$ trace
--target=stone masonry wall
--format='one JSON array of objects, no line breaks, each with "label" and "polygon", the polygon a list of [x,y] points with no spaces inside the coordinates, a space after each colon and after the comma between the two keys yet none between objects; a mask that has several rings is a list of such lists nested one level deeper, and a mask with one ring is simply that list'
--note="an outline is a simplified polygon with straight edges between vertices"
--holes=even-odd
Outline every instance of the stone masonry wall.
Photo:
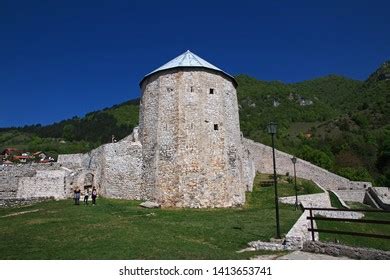
[{"label": "stone masonry wall", "polygon": [[0,174],[0,199],[16,198],[16,196],[18,185],[19,177],[15,176],[11,174]]},{"label": "stone masonry wall", "polygon": [[376,187],[372,189],[376,192],[376,193],[379,198],[383,203],[388,204],[390,205],[390,188],[388,187]]},{"label": "stone masonry wall", "polygon": [[30,198],[53,197],[56,199],[63,199],[66,197],[64,180],[65,180],[65,170],[44,170],[46,171],[38,170],[35,176],[29,177],[22,177],[19,179],[17,192],[16,197],[19,198]]},{"label": "stone masonry wall", "polygon": [[[248,148],[244,146],[244,145],[243,141],[241,145],[242,147],[242,153],[243,157],[242,162],[242,170],[243,182],[246,187],[246,191],[252,191],[253,187],[254,179],[256,175],[256,170],[254,162],[252,158],[252,156]],[[241,139],[243,139],[242,136]]]},{"label": "stone masonry wall", "polygon": [[143,148],[143,162],[144,166],[143,181],[143,189],[149,198],[156,201],[166,207],[228,207],[243,204],[245,199],[246,182],[243,177],[243,158],[238,116],[238,111],[236,91],[232,82],[220,74],[210,70],[186,69],[173,69],[152,75],[145,80],[142,85],[142,91],[140,127],[140,137]]},{"label": "stone masonry wall", "polygon": [[125,145],[122,143],[116,143],[104,146],[104,164],[102,167],[102,176],[100,184],[100,187],[104,196],[113,198],[130,199],[136,199],[138,200],[143,199],[141,189],[142,167],[142,148],[140,143],[129,142]]},{"label": "stone masonry wall", "polygon": [[336,190],[335,192],[342,200],[352,202],[358,202],[363,203],[366,191],[365,189],[359,189],[357,190]]},{"label": "stone masonry wall", "polygon": [[[58,174],[54,175],[56,170],[60,168],[60,165],[56,163],[40,164],[33,163],[31,164],[25,164],[6,166],[0,166],[0,200],[15,199],[20,198],[25,195],[23,195],[19,192],[19,188],[22,188],[26,190],[33,187],[28,180],[30,178],[34,178],[38,174],[43,175],[45,172],[52,173],[47,176],[50,177],[57,176]],[[50,197],[52,193],[49,189],[48,194],[44,194],[43,197]],[[43,181],[45,176],[40,176]],[[39,187],[43,185],[39,185]]]},{"label": "stone masonry wall", "polygon": [[390,251],[383,251],[374,249],[353,247],[348,246],[340,244],[320,242],[316,241],[309,241],[304,243],[303,251],[316,253],[327,254],[333,256],[345,256],[353,259],[374,260],[390,260]]},{"label": "stone masonry wall", "polygon": [[143,199],[141,189],[142,161],[142,148],[140,142],[132,134],[119,142],[103,145],[85,154],[60,155],[57,163],[43,164],[32,164],[5,166],[0,166],[0,200],[8,202],[2,204],[6,205],[11,201],[50,197],[57,199],[63,199],[68,197],[72,197],[74,189],[79,188],[83,191],[85,187],[97,187],[99,194],[104,196],[113,198],[136,199]]},{"label": "stone masonry wall", "polygon": [[[299,177],[315,181],[326,189],[336,191],[345,200],[343,196],[338,192],[344,190],[363,190],[371,186],[371,183],[367,182],[354,182],[326,170],[301,159],[297,159],[296,168],[297,177]],[[244,144],[251,153],[257,172],[266,173],[273,173],[272,148],[263,144],[255,142],[249,139],[244,139]],[[293,174],[293,165],[291,161],[292,155],[276,150],[275,151],[277,174],[287,174],[285,173]]]},{"label": "stone masonry wall", "polygon": [[[302,249],[304,242],[308,241],[312,239],[311,232],[307,231],[311,227],[310,222],[307,218],[309,215],[309,210],[305,210],[297,221],[289,231],[286,235],[285,240],[285,247],[288,249]],[[298,195],[298,202],[302,207],[306,208],[310,207],[321,208],[332,208],[330,199],[328,191],[321,186],[317,184],[317,186],[323,190],[323,193],[319,193],[306,195]],[[364,217],[363,213],[357,212],[331,211],[322,211],[314,210],[312,215],[318,215],[326,217],[335,218],[339,218],[360,219]],[[295,204],[295,196],[290,196],[288,197],[282,197],[278,200],[283,203],[291,204]],[[317,241],[320,237],[318,233],[315,233],[314,237]],[[312,222],[315,229],[317,227],[315,221]],[[342,204],[346,204],[342,200],[341,201]]]},{"label": "stone masonry wall", "polygon": [[62,166],[68,169],[65,189],[69,197],[72,195],[72,190],[78,187],[82,190],[86,187],[96,187],[98,191],[99,195],[112,198],[135,199],[143,199],[141,188],[142,162],[142,147],[140,142],[134,138],[134,134],[132,134],[116,143],[105,144],[85,154],[60,155],[58,161]]}]

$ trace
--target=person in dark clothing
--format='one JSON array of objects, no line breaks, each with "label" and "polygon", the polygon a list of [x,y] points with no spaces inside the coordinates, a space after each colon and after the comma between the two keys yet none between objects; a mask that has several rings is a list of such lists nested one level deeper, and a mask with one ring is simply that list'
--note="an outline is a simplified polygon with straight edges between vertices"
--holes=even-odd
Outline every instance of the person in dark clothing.
[{"label": "person in dark clothing", "polygon": [[95,187],[94,187],[92,191],[92,204],[95,205],[96,205],[96,203],[97,191]]},{"label": "person in dark clothing", "polygon": [[86,190],[85,188],[84,195],[84,205],[88,205],[89,193],[88,187]]},{"label": "person in dark clothing", "polygon": [[77,189],[74,189],[74,204],[77,205]]},{"label": "person in dark clothing", "polygon": [[79,205],[80,198],[80,194],[81,192],[79,188],[76,188],[74,191],[74,195],[75,205]]}]

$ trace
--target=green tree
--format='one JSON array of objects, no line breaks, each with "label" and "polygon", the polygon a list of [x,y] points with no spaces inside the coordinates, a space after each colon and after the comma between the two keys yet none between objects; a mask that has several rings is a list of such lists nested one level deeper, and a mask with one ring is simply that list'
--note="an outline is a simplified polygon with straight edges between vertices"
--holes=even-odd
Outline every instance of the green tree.
[{"label": "green tree", "polygon": [[346,168],[341,168],[337,170],[337,173],[342,176],[347,178],[353,181],[372,181],[372,178],[370,174],[366,169],[362,167],[354,168],[348,167],[344,167]]},{"label": "green tree", "polygon": [[333,166],[333,160],[324,152],[320,150],[311,147],[307,145],[305,145],[299,150],[298,151],[298,156],[313,163],[322,167],[326,169],[331,169]]},{"label": "green tree", "polygon": [[75,133],[76,129],[74,125],[72,124],[66,124],[63,128],[63,130],[62,137],[67,140],[70,141],[74,140],[75,138]]}]

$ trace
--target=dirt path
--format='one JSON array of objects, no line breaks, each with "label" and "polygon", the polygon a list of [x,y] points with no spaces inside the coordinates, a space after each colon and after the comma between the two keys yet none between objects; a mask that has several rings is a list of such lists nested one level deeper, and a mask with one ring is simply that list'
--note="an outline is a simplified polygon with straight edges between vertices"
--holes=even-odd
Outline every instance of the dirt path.
[{"label": "dirt path", "polygon": [[21,215],[29,213],[37,212],[41,210],[39,209],[35,209],[33,210],[25,211],[17,212],[2,216],[0,218],[3,218],[8,217]]}]

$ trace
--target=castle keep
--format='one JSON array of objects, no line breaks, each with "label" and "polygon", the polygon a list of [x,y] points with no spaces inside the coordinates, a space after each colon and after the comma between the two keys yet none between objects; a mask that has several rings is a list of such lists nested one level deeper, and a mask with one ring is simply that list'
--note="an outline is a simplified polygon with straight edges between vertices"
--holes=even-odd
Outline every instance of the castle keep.
[{"label": "castle keep", "polygon": [[188,51],[144,77],[140,84],[142,92],[140,112],[140,140],[143,148],[142,155],[144,171],[142,180],[143,188],[147,196],[166,206],[185,207],[228,207],[243,204],[246,187],[242,174],[243,166],[242,144],[240,134],[236,85],[234,78],[189,51]]},{"label": "castle keep", "polygon": [[[144,77],[140,83],[141,97],[139,124],[130,135],[118,142],[103,145],[85,154],[59,155],[58,162],[49,164],[28,164],[20,166],[0,166],[0,206],[11,202],[52,197],[59,199],[71,197],[74,189],[78,187],[82,189],[96,187],[100,195],[111,198],[142,200],[154,201],[164,207],[189,207],[193,208],[214,207],[232,207],[242,205],[245,201],[245,192],[252,190],[255,172],[272,173],[272,156],[270,147],[242,138],[240,130],[236,87],[237,83],[233,77],[189,51],[187,51]],[[368,182],[353,182],[303,160],[299,159],[297,164],[299,177],[314,181],[326,189],[336,191],[344,200],[363,202]],[[291,155],[276,150],[277,174],[292,173]]]}]

